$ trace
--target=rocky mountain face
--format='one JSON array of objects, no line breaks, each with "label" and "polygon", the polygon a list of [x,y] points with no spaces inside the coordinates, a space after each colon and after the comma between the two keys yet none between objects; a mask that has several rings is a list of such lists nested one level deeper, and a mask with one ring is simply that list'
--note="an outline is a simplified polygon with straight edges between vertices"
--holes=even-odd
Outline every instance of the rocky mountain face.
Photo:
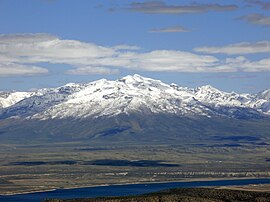
[{"label": "rocky mountain face", "polygon": [[249,135],[256,136],[261,135],[266,136],[270,135],[265,131],[270,131],[270,89],[256,94],[243,94],[223,92],[209,85],[196,88],[188,88],[179,86],[175,84],[166,84],[158,80],[143,77],[136,74],[132,76],[127,76],[115,81],[111,81],[104,79],[85,84],[78,84],[70,83],[57,88],[40,89],[33,92],[0,92],[0,140],[38,139],[66,141],[80,139],[104,139],[120,141],[135,141],[139,140],[144,141],[154,140],[159,141],[192,139],[219,135]]}]

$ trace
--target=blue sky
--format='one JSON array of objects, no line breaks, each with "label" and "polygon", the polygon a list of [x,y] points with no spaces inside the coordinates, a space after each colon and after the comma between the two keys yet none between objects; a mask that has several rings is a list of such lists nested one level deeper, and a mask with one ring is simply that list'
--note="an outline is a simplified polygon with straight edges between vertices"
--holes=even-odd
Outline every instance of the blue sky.
[{"label": "blue sky", "polygon": [[38,88],[59,86],[69,82],[89,82],[100,78],[115,79],[131,74],[137,73],[141,75],[158,79],[168,83],[176,83],[182,86],[194,87],[209,84],[226,91],[247,92],[257,92],[270,87],[270,2],[265,0],[187,1],[182,1],[102,0],[25,0],[0,0],[0,90],[26,90]]}]

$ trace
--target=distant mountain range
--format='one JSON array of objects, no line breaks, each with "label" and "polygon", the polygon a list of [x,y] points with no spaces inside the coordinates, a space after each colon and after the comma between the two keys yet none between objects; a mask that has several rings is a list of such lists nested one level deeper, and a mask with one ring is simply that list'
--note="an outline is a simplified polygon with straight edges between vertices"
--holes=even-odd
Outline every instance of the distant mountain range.
[{"label": "distant mountain range", "polygon": [[145,114],[157,114],[162,113],[175,114],[181,116],[205,116],[209,117],[216,116],[223,116],[237,118],[256,118],[261,116],[270,115],[270,89],[256,94],[247,94],[229,93],[221,91],[209,85],[204,86],[193,89],[194,88],[181,87],[175,84],[168,85],[158,80],[143,77],[136,74],[132,76],[127,76],[115,81],[110,81],[103,79],[86,84],[78,84],[70,83],[57,88],[42,89],[31,92],[0,92],[0,105],[1,109],[0,114],[0,118],[21,118],[47,120],[45,119],[84,118],[91,117],[95,118],[105,116],[111,117],[121,114],[131,114],[135,112]]},{"label": "distant mountain range", "polygon": [[[175,134],[180,133],[202,133],[206,131],[217,131],[214,133],[233,131],[235,126],[230,128],[233,119],[236,126],[236,122],[269,123],[270,113],[270,89],[261,92],[257,94],[240,94],[233,92],[230,93],[221,91],[209,85],[196,88],[192,88],[182,87],[175,84],[166,84],[158,80],[143,77],[136,74],[132,76],[127,76],[115,81],[111,81],[104,79],[85,84],[80,84],[70,83],[57,88],[45,88],[30,92],[0,92],[0,131],[1,137],[17,137],[13,134],[20,134],[21,138],[25,134],[35,137],[41,137],[40,134],[47,134],[45,139],[49,139],[48,134],[53,138],[59,134],[64,137],[74,138],[81,137],[96,138],[108,136],[109,137],[115,136],[120,134],[134,138],[134,134],[162,133],[162,131]],[[222,130],[214,127],[221,126]],[[252,127],[250,123],[247,128]],[[217,123],[213,125],[207,123]],[[122,136],[121,140],[126,139]],[[228,128],[224,127],[226,123]],[[236,131],[239,133],[239,127]]]}]

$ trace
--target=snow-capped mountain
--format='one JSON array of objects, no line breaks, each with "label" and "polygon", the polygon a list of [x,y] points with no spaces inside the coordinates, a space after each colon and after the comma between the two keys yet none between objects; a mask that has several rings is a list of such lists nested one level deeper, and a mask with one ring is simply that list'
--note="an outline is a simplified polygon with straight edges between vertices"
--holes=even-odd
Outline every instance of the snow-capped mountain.
[{"label": "snow-capped mountain", "polygon": [[109,117],[124,114],[128,115],[133,113],[150,114],[163,114],[161,113],[174,114],[180,116],[194,116],[196,115],[209,117],[216,116],[235,117],[233,118],[270,116],[270,89],[256,94],[245,94],[229,93],[221,91],[209,85],[200,87],[194,89],[179,86],[175,84],[168,85],[158,80],[143,77],[136,74],[132,76],[127,76],[115,81],[111,81],[103,79],[86,84],[77,84],[71,83],[57,88],[41,89],[34,92],[24,92],[0,93],[0,118],[2,119],[14,117],[18,118],[35,119],[41,120],[73,118],[80,119],[86,118]]},{"label": "snow-capped mountain", "polygon": [[6,108],[15,104],[24,99],[32,96],[32,92],[0,92],[0,109],[2,108]]}]

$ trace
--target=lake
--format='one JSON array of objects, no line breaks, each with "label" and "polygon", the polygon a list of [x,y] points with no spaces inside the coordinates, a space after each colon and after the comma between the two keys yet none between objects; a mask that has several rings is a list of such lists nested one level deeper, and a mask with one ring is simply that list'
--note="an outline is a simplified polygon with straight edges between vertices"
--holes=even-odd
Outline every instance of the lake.
[{"label": "lake", "polygon": [[66,189],[58,189],[58,190],[26,194],[20,194],[9,196],[0,196],[0,202],[39,202],[46,198],[57,198],[61,199],[74,198],[81,198],[107,196],[118,196],[135,195],[142,194],[159,191],[161,190],[173,188],[190,187],[216,186],[242,185],[255,184],[270,184],[270,179],[236,179],[234,180],[225,180],[205,181],[183,182],[175,182],[144,184],[139,184],[117,185],[103,186],[82,188]]}]

